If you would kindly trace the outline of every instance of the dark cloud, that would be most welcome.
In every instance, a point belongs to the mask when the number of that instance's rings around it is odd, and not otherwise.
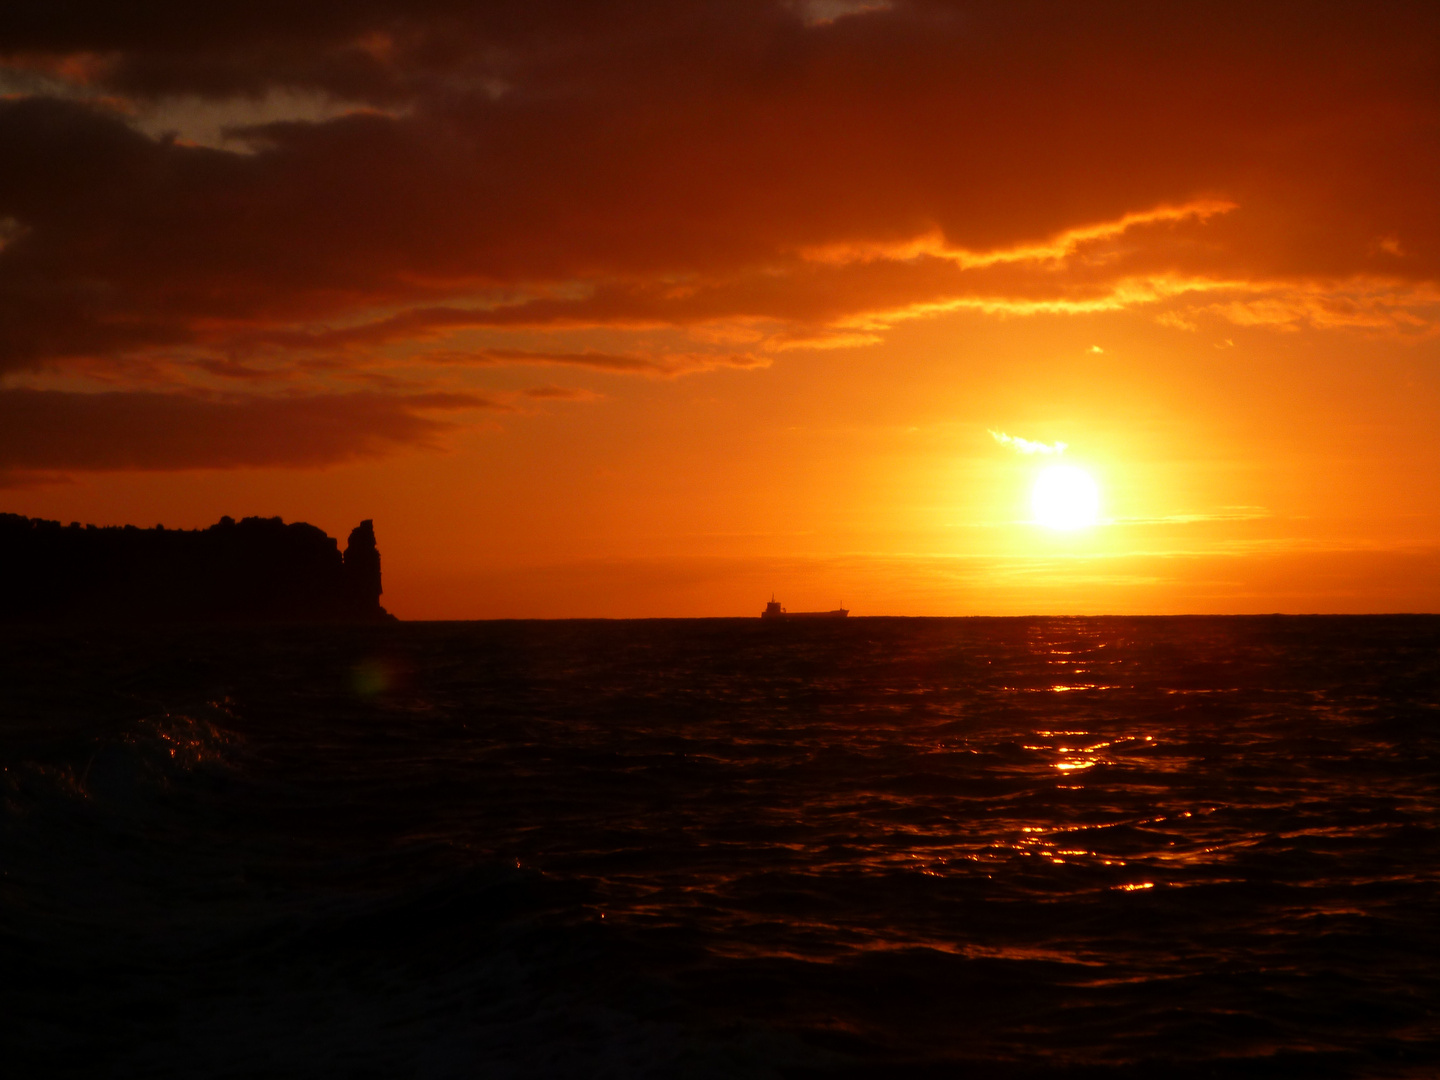
[[[484,362],[568,363],[644,375],[759,361],[757,350],[596,351],[455,343],[455,335],[601,326],[624,332],[728,322],[760,327],[777,343],[822,339],[956,304],[1016,312],[1169,303],[1177,326],[1204,310],[1226,319],[1372,326],[1434,326],[1440,247],[1440,9],[1432,4],[974,4],[911,0],[818,23],[797,3],[534,3],[386,2],[115,5],[28,1],[0,6],[0,53],[31,89],[0,104],[0,373],[80,362],[108,365],[117,378],[147,353],[236,373],[253,353],[275,366],[321,353],[342,366],[382,353],[450,352]],[[144,135],[137,119],[175,97],[260,102],[273,91],[327,96],[345,116],[253,124],[219,149]],[[1096,236],[1082,229],[1158,209],[1224,203],[1225,212],[1153,218]]]
[[[434,446],[449,424],[431,415],[434,411],[500,407],[487,399],[466,395],[424,395],[397,397],[360,393],[290,398],[209,399],[183,395],[140,392],[82,394],[24,389],[0,390],[0,475],[13,483],[34,475],[53,475],[71,471],[162,470],[272,466],[314,466],[383,455],[405,446]]]
[[[494,348],[485,348],[464,352],[437,351],[425,354],[425,358],[455,363],[530,366],[569,365],[608,372],[666,377],[725,367],[752,368],[768,366],[767,358],[744,352],[681,353],[673,351],[652,354],[610,353],[592,350],[573,352]]]

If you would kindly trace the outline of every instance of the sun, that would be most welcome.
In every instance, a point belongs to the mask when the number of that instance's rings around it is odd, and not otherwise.
[[[1032,491],[1032,507],[1036,523],[1058,530],[1075,530],[1096,524],[1099,510],[1099,492],[1095,481],[1084,469],[1070,465],[1057,465],[1045,468],[1038,477]]]

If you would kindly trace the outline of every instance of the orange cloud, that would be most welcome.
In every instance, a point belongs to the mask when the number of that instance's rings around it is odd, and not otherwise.
[[[1061,442],[1047,444],[1009,435],[1005,433],[990,430],[989,433],[997,443],[1007,446],[1024,455],[1062,455],[1067,448],[1068,444]]]
[[[1192,219],[1203,222],[1210,217],[1235,209],[1237,204],[1225,199],[1198,199],[1177,207],[1161,206],[1143,211],[1126,213],[1117,219],[1068,229],[1040,243],[1020,243],[1004,249],[976,252],[950,245],[940,230],[934,229],[908,240],[896,242],[845,242],[801,250],[801,256],[809,261],[840,264],[881,259],[905,261],[925,256],[951,261],[963,268],[982,267],[1003,263],[1054,262],[1069,258],[1086,246],[1118,238],[1137,226],[1176,222]]]
[[[536,399],[551,400],[588,401],[597,399],[600,395],[582,388],[566,387],[549,384],[542,386],[529,388],[523,391],[524,396]]]

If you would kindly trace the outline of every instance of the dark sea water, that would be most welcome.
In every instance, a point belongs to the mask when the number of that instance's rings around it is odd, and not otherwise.
[[[708,1077],[1436,1077],[1440,1058],[1440,617],[869,619],[775,626],[752,620],[426,624],[355,628],[8,629],[1,631],[0,1068],[7,1076]]]

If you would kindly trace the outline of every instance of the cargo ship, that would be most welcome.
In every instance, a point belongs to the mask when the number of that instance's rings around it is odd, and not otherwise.
[[[772,599],[761,614],[761,619],[825,619],[844,618],[848,616],[848,609],[839,609],[828,611],[802,612],[789,612],[782,605],[775,601],[772,594]]]

